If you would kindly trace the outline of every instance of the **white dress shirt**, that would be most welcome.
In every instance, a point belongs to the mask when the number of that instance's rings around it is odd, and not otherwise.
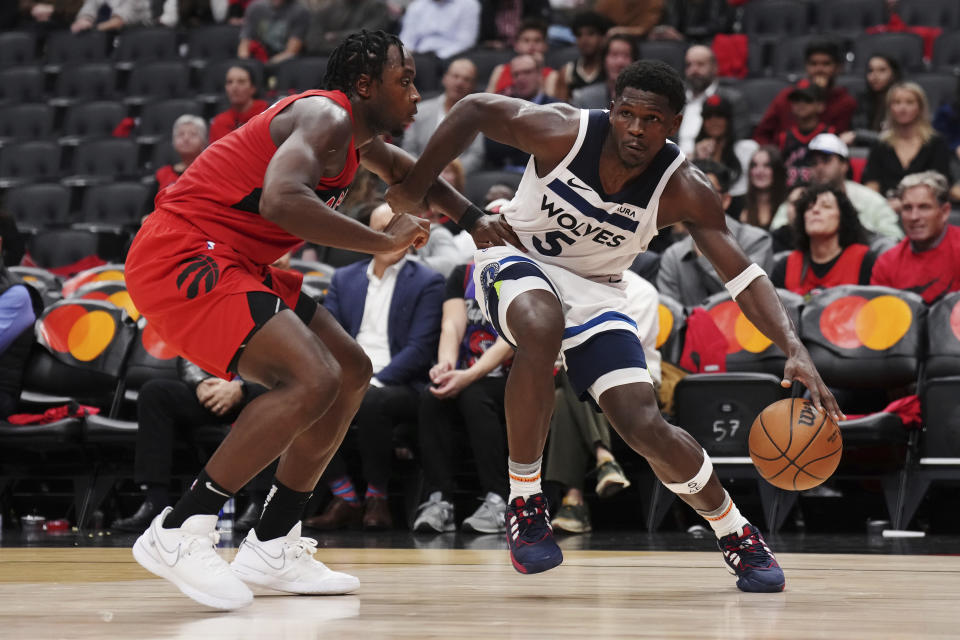
[[[683,112],[683,120],[678,132],[678,144],[683,152],[689,157],[693,156],[696,138],[702,126],[702,107],[707,97],[711,96],[716,93],[720,84],[715,80],[699,96],[694,96],[691,91],[687,90],[687,102]]]
[[[405,258],[386,268],[382,277],[378,278],[374,273],[374,259],[369,264],[367,270],[368,285],[363,314],[356,341],[371,360],[374,376],[389,364],[391,359],[388,335],[388,321],[390,308],[398,274],[407,259]],[[380,386],[375,376],[372,383]]]

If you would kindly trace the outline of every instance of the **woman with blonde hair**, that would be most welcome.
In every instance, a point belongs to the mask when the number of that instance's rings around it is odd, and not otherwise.
[[[914,82],[902,82],[891,87],[887,94],[887,107],[883,130],[879,141],[870,152],[862,178],[864,184],[892,199],[894,190],[905,175],[931,170],[937,171],[950,179],[950,151],[946,142],[932,127],[927,97],[923,89]]]

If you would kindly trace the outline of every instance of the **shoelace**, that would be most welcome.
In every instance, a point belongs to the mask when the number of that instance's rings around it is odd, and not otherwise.
[[[312,558],[316,552],[318,547],[318,542],[316,539],[305,537],[301,537],[295,542],[287,543],[287,545],[293,548],[296,548],[296,558],[300,558],[304,553],[308,553],[308,558]]]
[[[519,525],[518,534],[518,539],[535,542],[539,540],[548,533],[549,529],[546,515],[543,507],[536,506],[532,509],[523,508],[521,509],[514,509],[514,514]]]
[[[191,535],[189,540],[186,545],[186,551],[187,555],[196,555],[207,568],[221,571],[229,568],[226,562],[216,553],[215,548],[220,539],[220,534],[216,529],[205,535]]]
[[[766,550],[763,543],[757,534],[752,534],[747,537],[732,544],[727,545],[728,550],[737,552],[740,556],[742,562],[744,566],[761,568],[771,566],[773,562],[773,558]]]

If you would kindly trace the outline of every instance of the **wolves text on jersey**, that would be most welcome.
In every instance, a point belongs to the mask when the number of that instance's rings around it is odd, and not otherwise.
[[[549,219],[555,219],[556,224],[565,230],[553,230],[546,233],[542,237],[532,236],[532,242],[537,251],[546,256],[556,256],[563,252],[564,245],[570,246],[582,239],[589,239],[601,245],[609,247],[619,247],[625,236],[605,227],[602,223],[594,223],[580,219],[548,200],[548,196],[544,194],[542,199],[541,210],[546,212]]]

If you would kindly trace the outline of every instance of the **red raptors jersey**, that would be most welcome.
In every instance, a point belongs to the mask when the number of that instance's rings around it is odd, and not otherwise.
[[[257,264],[269,264],[303,241],[261,216],[259,207],[265,172],[276,149],[268,130],[273,117],[294,101],[305,97],[322,96],[334,101],[352,115],[351,105],[345,94],[339,91],[312,90],[283,99],[245,124],[205,149],[176,182],[158,194],[155,207],[180,216],[202,231],[211,242],[225,244]],[[340,205],[359,166],[359,158],[352,139],[344,168],[337,177],[321,179],[315,190],[320,199],[333,209]]]

